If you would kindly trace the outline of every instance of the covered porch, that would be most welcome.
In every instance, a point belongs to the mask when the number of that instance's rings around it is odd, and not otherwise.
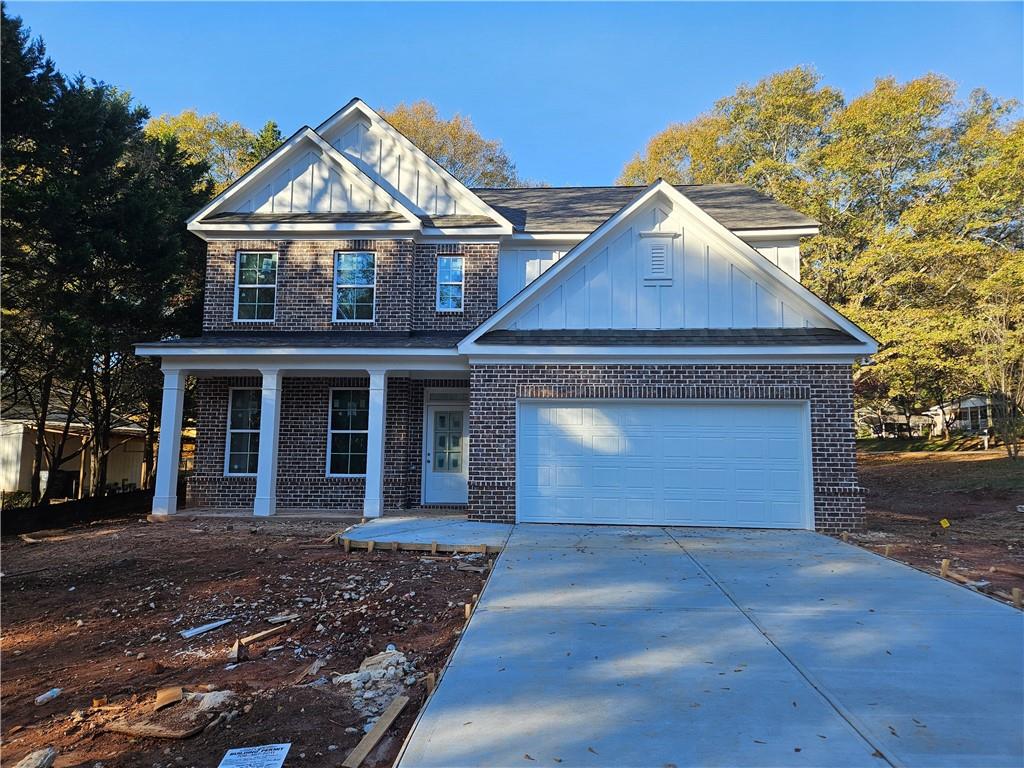
[[[222,349],[171,355],[162,349],[164,384],[153,515],[164,519],[178,512],[179,455],[186,382],[194,376],[197,406],[197,444],[194,471],[187,477],[184,507],[192,514],[267,517],[272,515],[377,518],[384,514],[412,510],[464,514],[468,500],[468,427],[469,405],[468,366],[450,349],[387,350],[351,349],[314,354],[302,349],[277,348],[250,355],[228,354]]]

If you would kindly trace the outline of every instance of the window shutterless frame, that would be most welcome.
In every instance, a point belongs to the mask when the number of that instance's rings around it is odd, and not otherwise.
[[[437,261],[437,273],[435,300],[435,307],[438,312],[462,312],[464,303],[464,257],[460,255],[439,255]]]
[[[335,251],[334,259],[332,321],[336,323],[371,323],[375,321],[376,280],[376,253],[371,251]]]
[[[224,476],[243,477],[255,477],[258,470],[258,459],[259,421],[262,405],[262,389],[253,387],[231,387],[228,391],[228,400],[224,465]],[[233,421],[234,406],[236,393],[252,393],[256,392],[256,424],[243,427],[235,425]],[[233,451],[237,454],[244,454],[249,457],[255,454],[257,458],[256,465],[252,471],[238,472],[231,470],[231,464],[233,436],[247,436],[246,443],[246,451]],[[256,443],[254,452],[252,441],[255,436]]]
[[[325,476],[337,478],[365,478],[365,465],[368,452],[368,441],[369,389],[364,387],[337,387],[329,389],[327,421],[327,435]],[[366,412],[367,428],[352,428],[352,418],[354,414],[350,414],[350,424],[345,427],[335,427],[333,417],[335,393],[352,392],[361,393],[366,396],[367,408]],[[352,444],[362,442],[362,454],[363,472],[332,472],[332,449],[335,436],[346,436],[348,450],[343,455],[348,455],[350,466],[353,456],[359,457],[358,444],[354,451]],[[358,437],[362,436],[363,440],[359,442]]]
[[[276,299],[278,256],[277,251],[237,251],[235,257],[235,284],[233,308],[233,321],[238,322],[246,322],[273,323],[276,315]]]

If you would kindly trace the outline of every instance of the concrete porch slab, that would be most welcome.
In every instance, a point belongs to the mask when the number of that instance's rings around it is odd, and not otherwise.
[[[427,543],[435,542],[442,545],[461,546],[477,546],[482,545],[503,547],[512,529],[512,525],[471,521],[462,516],[388,516],[369,520],[365,523],[352,526],[343,533],[343,537],[356,541]]]

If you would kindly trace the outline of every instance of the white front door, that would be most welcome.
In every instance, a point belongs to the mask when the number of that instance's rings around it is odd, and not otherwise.
[[[464,504],[468,502],[468,414],[466,405],[447,404],[427,406],[425,414],[425,426],[423,488],[423,504]]]
[[[778,402],[682,402],[609,400],[524,402],[519,407],[517,459],[517,501],[519,522],[595,523],[776,528],[812,528],[809,430],[805,404]]]

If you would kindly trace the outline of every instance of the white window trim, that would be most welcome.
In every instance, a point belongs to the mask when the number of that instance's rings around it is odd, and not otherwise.
[[[331,473],[331,438],[333,434],[364,434],[369,435],[369,430],[332,429],[331,422],[331,415],[334,391],[354,391],[367,392],[369,387],[346,386],[329,388],[327,407],[327,427],[326,450],[325,476],[329,478],[365,478],[367,473],[349,474]]]
[[[234,280],[235,284],[233,310],[233,321],[243,323],[274,323],[276,319],[276,303],[278,283],[277,279],[280,266],[279,252],[270,250],[238,250],[235,254],[235,273]],[[240,283],[240,260],[242,256],[247,254],[273,254],[275,258],[275,281],[273,286],[264,284],[260,285],[253,285],[247,284],[243,287],[264,288],[274,287],[274,312],[272,317],[268,319],[243,319],[238,316],[240,291],[243,286]]]
[[[335,250],[332,265],[332,322],[340,324],[366,324],[375,323],[376,319],[377,277],[377,268],[378,264],[376,251],[369,250],[353,251]],[[373,281],[372,286],[348,284],[338,284],[337,261],[340,255],[359,253],[372,254],[374,262]],[[338,303],[338,288],[367,288],[372,287],[373,295],[372,315],[370,319],[338,319],[337,315]]]
[[[443,313],[460,313],[464,312],[465,300],[465,258],[463,254],[438,254],[435,266],[435,311]],[[439,263],[442,258],[459,258],[462,262],[462,280],[458,282],[447,281],[442,283],[440,279],[440,274]],[[459,285],[462,289],[460,304],[459,308],[445,308],[440,306],[440,290],[442,285]]]
[[[231,413],[234,391],[253,391],[262,392],[261,387],[229,387],[228,392],[228,401],[226,425],[226,433],[224,459],[224,477],[256,477],[258,472],[250,473],[231,472],[229,468],[230,466],[230,446],[232,433],[238,432],[253,433],[259,434],[260,429],[232,429],[231,424]]]

